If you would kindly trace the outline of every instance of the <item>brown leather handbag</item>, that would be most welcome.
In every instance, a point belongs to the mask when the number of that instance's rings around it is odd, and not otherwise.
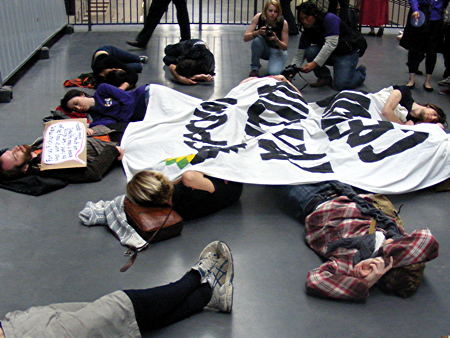
[[[135,229],[138,234],[150,244],[156,242],[164,240],[180,235],[183,227],[182,217],[170,206],[164,207],[143,207],[134,203],[125,196],[124,203],[124,210],[129,224]],[[129,269],[134,263],[136,259],[138,251],[130,251],[127,253],[131,256],[129,262],[122,267],[120,271],[123,272]]]
[[[124,205],[124,209],[127,219],[130,224],[138,233],[141,237],[149,242],[158,242],[179,235],[183,227],[182,218],[177,212],[170,207],[143,207],[136,204],[131,201],[125,196]]]

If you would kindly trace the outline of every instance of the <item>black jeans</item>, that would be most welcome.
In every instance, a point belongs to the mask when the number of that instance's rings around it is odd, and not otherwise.
[[[147,15],[144,27],[138,35],[136,39],[139,42],[146,45],[151,37],[156,27],[159,23],[164,13],[166,12],[171,1],[173,2],[176,8],[177,14],[177,19],[180,29],[181,40],[187,40],[191,38],[190,27],[189,14],[187,8],[186,0],[153,0]]]
[[[208,283],[200,284],[200,275],[196,270],[191,270],[176,282],[154,288],[139,290],[123,290],[130,299],[134,308],[137,323],[142,334],[153,329],[158,329],[181,320],[201,311],[207,305],[211,298],[212,294],[212,290]]]

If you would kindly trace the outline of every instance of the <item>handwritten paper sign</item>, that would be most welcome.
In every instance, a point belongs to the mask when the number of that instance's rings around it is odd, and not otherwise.
[[[67,168],[86,167],[86,127],[87,129],[86,119],[69,119],[46,122],[44,129],[44,135],[43,150],[41,158],[41,170],[58,169]]]

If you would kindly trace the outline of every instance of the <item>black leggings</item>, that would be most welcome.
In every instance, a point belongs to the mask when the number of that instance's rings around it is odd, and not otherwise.
[[[123,290],[131,300],[134,308],[137,323],[142,334],[153,329],[158,329],[181,320],[201,311],[207,305],[211,298],[212,294],[212,290],[208,283],[200,284],[200,276],[198,272],[194,270],[189,270],[180,280],[166,285],[148,289],[138,290]]]
[[[432,74],[434,70],[437,58],[437,50],[439,41],[439,37],[441,36],[442,21],[430,21],[428,25],[429,25],[429,31],[428,42],[421,42],[427,45],[426,51],[421,51],[415,50],[412,46],[409,50],[408,55],[408,63],[409,73],[413,73],[417,72],[419,65],[425,57],[425,66],[426,74]]]
[[[186,0],[153,0],[151,4],[145,20],[144,28],[141,30],[136,39],[139,42],[143,44],[147,44],[165,12],[166,12],[171,1],[175,5],[177,14],[177,19],[180,30],[181,40],[187,40],[191,38],[189,15],[187,7]]]
[[[445,71],[443,77],[445,78],[449,76],[450,76],[450,24],[445,24],[444,29],[444,52],[443,50],[444,59]]]

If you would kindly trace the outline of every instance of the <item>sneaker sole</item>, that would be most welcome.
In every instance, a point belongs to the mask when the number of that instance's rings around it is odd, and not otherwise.
[[[229,284],[225,284],[220,288],[225,288],[225,294],[221,296],[224,297],[225,301],[223,303],[224,307],[223,308],[219,308],[212,306],[207,305],[206,308],[215,311],[217,311],[226,313],[230,313],[232,310],[233,303],[234,287],[232,283],[227,283]]]
[[[233,258],[230,247],[224,242],[220,241],[220,254],[228,260],[228,266],[226,275],[224,285],[228,283],[232,283],[234,278],[234,265]]]
[[[225,296],[227,300],[226,303],[226,308],[220,311],[229,313],[232,311],[233,301],[234,290],[234,286],[230,281],[229,286],[227,286],[226,294]],[[224,286],[226,285],[228,284],[224,284]]]

